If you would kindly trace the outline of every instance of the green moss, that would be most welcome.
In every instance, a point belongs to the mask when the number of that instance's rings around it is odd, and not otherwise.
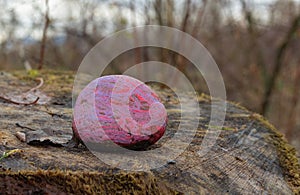
[[[251,112],[249,110],[241,105],[240,104],[240,103],[235,102],[226,100],[226,102],[231,104],[240,109],[248,113],[249,112]]]
[[[33,80],[38,77],[39,77],[43,78],[46,84],[52,84],[56,83],[63,84],[73,84],[75,72],[69,71],[53,70],[49,70],[45,69],[45,70],[38,71],[32,70],[28,72],[24,71],[16,71],[12,72],[12,74],[20,79],[25,80]]]
[[[223,126],[219,126],[205,125],[207,127],[211,129],[220,130],[224,130],[231,131],[238,130],[236,128]]]
[[[273,131],[273,135],[272,133],[267,140],[273,144],[276,148],[278,157],[286,180],[295,194],[300,194],[300,176],[299,178],[300,170],[300,165],[296,156],[296,151],[294,147],[290,146],[282,134],[272,125],[262,116],[258,114],[254,114],[251,116],[260,122],[260,123],[269,129]]]
[[[198,101],[201,102],[211,102],[211,96],[208,95],[204,93],[200,93],[202,94],[198,95]]]
[[[34,69],[31,70],[30,69],[27,73],[29,77],[35,78],[39,75],[39,71]]]
[[[4,185],[11,185],[14,189],[13,193],[17,191],[20,192],[25,192],[27,186],[31,186],[31,188],[41,193],[59,193],[64,192],[68,194],[72,193],[77,194],[115,194],[117,193],[128,194],[180,194],[180,193],[172,190],[162,183],[159,183],[152,174],[139,172],[135,173],[131,172],[106,173],[92,172],[80,172],[62,171],[58,170],[52,171],[39,170],[37,171],[28,171],[12,172],[8,171],[0,173],[0,178],[5,178],[6,184]],[[12,190],[8,188],[6,190]],[[12,191],[5,191],[8,192]]]
[[[282,133],[281,135],[280,132],[271,124],[261,115],[256,113],[254,113],[250,115],[250,118],[254,119],[261,123],[262,125],[271,130],[276,134],[280,134],[282,137]]]
[[[59,96],[70,95],[72,92],[74,80],[74,77],[75,73],[71,71],[51,70],[42,70],[40,71],[39,71],[37,76],[32,77],[34,76],[29,75],[26,71],[14,71],[12,74],[19,79],[27,82],[29,86],[30,88],[30,86],[34,87],[38,83],[37,78],[42,78],[44,82],[43,86],[41,87],[44,92],[49,92],[49,95],[54,97]]]

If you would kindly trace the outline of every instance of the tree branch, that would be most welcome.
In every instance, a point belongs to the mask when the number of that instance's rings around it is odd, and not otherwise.
[[[268,82],[264,97],[262,103],[262,109],[261,113],[264,115],[266,115],[270,103],[270,99],[274,91],[275,83],[277,79],[281,69],[283,65],[283,58],[286,51],[294,35],[297,31],[300,25],[300,13],[294,20],[291,25],[291,26],[282,43],[278,49],[275,61],[275,66],[272,74]]]
[[[0,100],[1,99],[10,103],[18,105],[22,105],[26,106],[36,104],[40,98],[38,97],[32,102],[27,103],[19,102],[12,100],[2,96],[0,96]]]

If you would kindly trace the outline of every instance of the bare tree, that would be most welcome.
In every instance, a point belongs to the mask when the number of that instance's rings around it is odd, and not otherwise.
[[[154,9],[156,16],[157,21],[159,25],[164,25],[162,13],[163,13],[163,1],[161,0],[155,0],[153,4]]]
[[[287,139],[291,141],[293,135],[294,129],[297,123],[297,106],[299,101],[300,91],[299,85],[300,81],[300,64],[299,64],[298,64],[298,68],[295,75],[294,82],[294,86],[291,103],[290,107],[291,107],[290,111],[288,115],[288,119],[286,122],[286,135]],[[300,63],[300,60],[299,62],[298,63]]]
[[[199,7],[198,6],[198,10],[196,14],[196,19],[195,19],[191,33],[195,38],[198,38],[198,34],[202,24],[203,24],[204,14],[207,9],[206,10],[207,6],[207,0],[202,0],[202,3],[203,5]]]
[[[240,0],[241,2],[244,17],[247,23],[247,29],[250,36],[250,46],[249,50],[250,52],[253,51],[255,56],[256,64],[259,66],[262,77],[264,81],[264,85],[263,83],[264,88],[267,88],[268,80],[268,76],[266,67],[266,63],[264,59],[263,52],[259,43],[258,38],[259,40],[259,35],[255,20],[255,19],[251,10],[252,9],[249,9],[247,4],[245,0]]]
[[[300,12],[299,15],[295,17],[291,24],[291,25],[284,39],[281,44],[278,48],[276,53],[275,66],[270,77],[269,77],[262,103],[262,115],[266,115],[267,112],[270,104],[270,99],[274,91],[276,81],[281,70],[283,65],[283,61],[284,55],[288,47],[294,36],[294,35],[300,27]]]
[[[42,37],[40,49],[40,54],[38,70],[41,70],[43,68],[45,52],[46,47],[47,35],[48,28],[50,23],[49,12],[49,0],[45,0],[45,4],[46,10],[45,12],[44,23],[43,33]]]

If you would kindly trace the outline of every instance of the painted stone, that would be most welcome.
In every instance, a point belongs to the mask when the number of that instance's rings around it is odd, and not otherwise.
[[[84,143],[93,143],[98,144],[105,143],[110,140],[116,144],[126,148],[141,149],[148,147],[158,141],[163,135],[166,129],[167,119],[167,113],[165,108],[154,91],[142,82],[134,78],[123,75],[110,75],[98,78],[87,85],[80,93],[76,101],[74,108],[74,112],[73,127],[74,137]]]

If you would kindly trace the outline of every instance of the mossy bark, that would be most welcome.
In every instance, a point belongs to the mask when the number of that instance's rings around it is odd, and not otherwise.
[[[201,150],[201,145],[203,138],[206,134],[211,110],[210,97],[203,94],[197,97],[201,110],[200,124],[192,142],[186,150],[175,159],[167,159],[165,165],[147,172],[124,171],[108,165],[102,162],[83,146],[76,148],[59,147],[46,144],[42,146],[33,146],[19,140],[16,136],[17,131],[26,132],[40,130],[52,135],[72,135],[72,90],[74,73],[61,71],[40,71],[38,76],[44,78],[45,84],[34,93],[39,96],[42,104],[37,104],[28,106],[16,105],[0,100],[0,152],[16,151],[0,160],[1,171],[0,176],[0,193],[17,194],[29,193],[93,194],[97,193],[102,194],[126,193],[139,194],[179,194],[183,193],[192,194],[285,194],[300,193],[300,167],[293,148],[289,146],[283,137],[277,130],[258,114],[252,113],[246,109],[234,103],[228,102],[226,119],[216,143],[206,155],[202,156],[197,155],[197,151]],[[160,147],[167,140],[172,137],[177,130],[179,120],[188,123],[190,119],[186,118],[180,119],[180,105],[174,93],[170,89],[152,86],[162,99],[168,111],[168,127],[166,133],[160,141],[149,149]],[[0,74],[0,85],[2,95],[22,101],[20,94],[28,90],[36,84],[34,78],[23,72],[14,72],[13,74],[5,73]],[[186,93],[186,101],[190,98]],[[177,147],[182,143],[176,143]]]

